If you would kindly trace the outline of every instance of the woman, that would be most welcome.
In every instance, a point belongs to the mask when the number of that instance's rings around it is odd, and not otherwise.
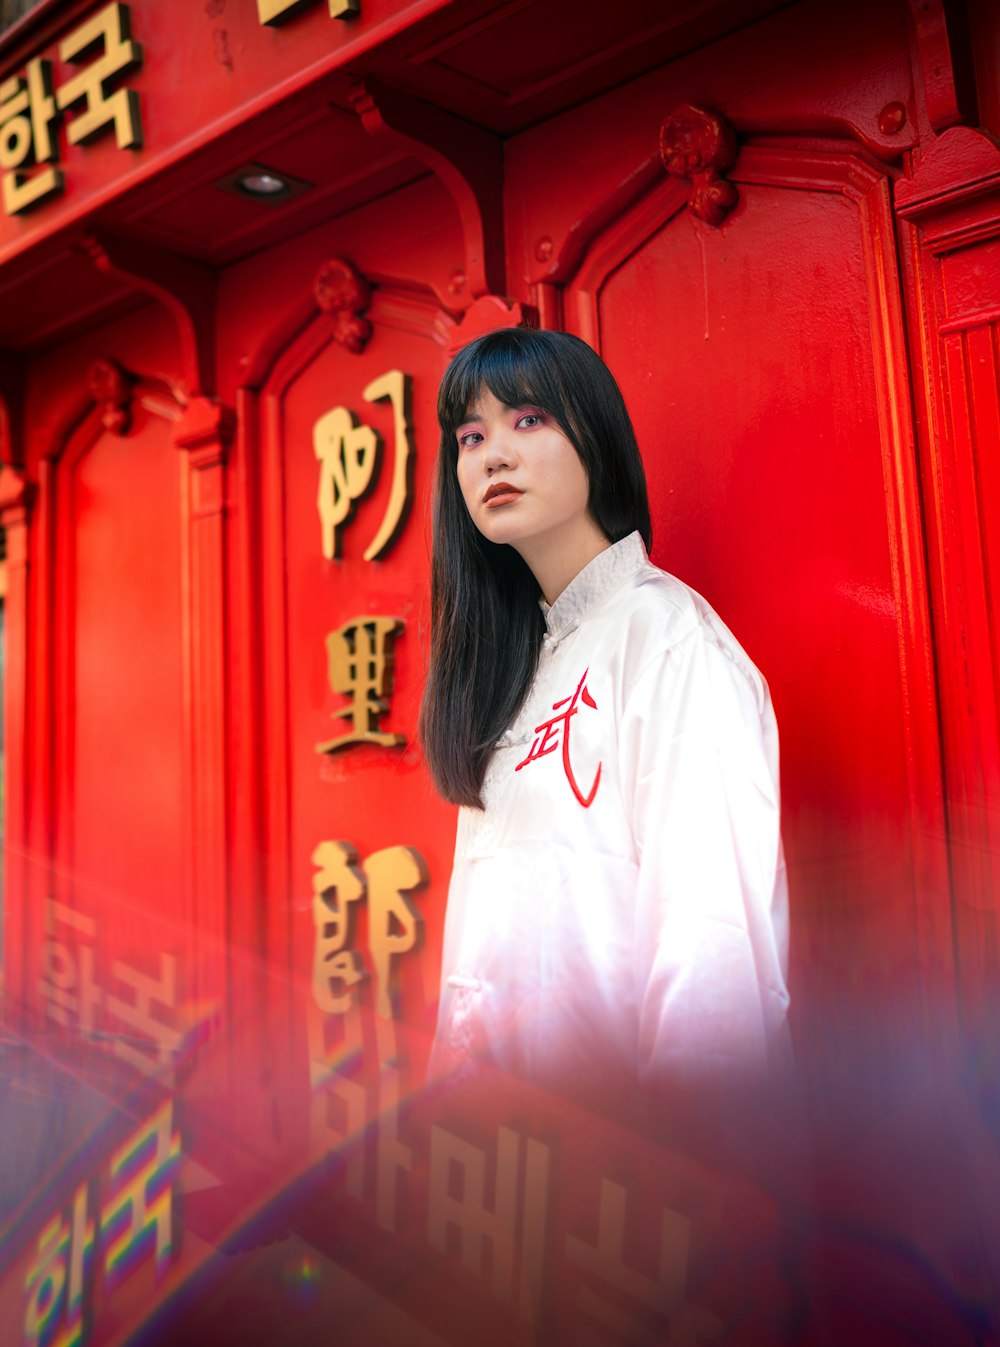
[[[779,829],[777,733],[766,684],[730,633],[700,595],[647,561],[651,529],[644,473],[632,426],[612,374],[584,341],[556,332],[504,328],[460,350],[445,374],[439,396],[441,439],[434,524],[431,662],[420,721],[424,748],[438,790],[461,808],[445,933],[442,992],[432,1072],[480,1061],[604,1108],[642,1088],[737,1076],[766,1065],[785,1035],[787,899]]]

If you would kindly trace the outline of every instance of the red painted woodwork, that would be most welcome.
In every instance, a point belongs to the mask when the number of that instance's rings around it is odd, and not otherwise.
[[[465,270],[453,272],[444,304],[456,309],[493,290],[502,289],[502,153],[499,139],[412,98],[401,98],[373,83],[360,82],[349,95],[365,129],[380,143],[387,144],[424,162],[448,189],[458,210],[464,234]]]
[[[903,222],[904,258],[921,303],[911,318],[922,429],[922,465],[930,547],[930,593],[934,613],[948,822],[954,880],[956,952],[962,971],[959,987],[967,1019],[987,1035],[996,1005],[996,980],[1000,957],[996,923],[998,894],[996,861],[1000,839],[997,790],[1000,785],[1000,661],[995,606],[1000,563],[997,540],[1000,523],[1000,481],[996,469],[1000,432],[1000,402],[998,398],[997,326],[1000,315],[1000,153],[987,137],[960,127],[946,132],[925,155],[913,176],[897,185],[897,207]]]
[[[259,23],[254,0],[215,0],[190,8],[133,0],[144,148],[60,145],[67,191],[29,214],[0,217],[0,523],[6,531],[5,1022],[104,1090],[114,1135],[130,1135],[148,1100],[170,1100],[183,1138],[183,1241],[159,1279],[147,1263],[119,1299],[101,1270],[90,1285],[94,1344],[123,1340],[228,1240],[258,1299],[231,1287],[232,1330],[280,1335],[284,1310],[259,1287],[288,1284],[277,1260],[304,1241],[326,1271],[349,1265],[413,1325],[445,1333],[450,1309],[475,1304],[482,1341],[528,1341],[528,1252],[504,1304],[496,1214],[514,1192],[521,1234],[560,1288],[566,1341],[597,1332],[608,1305],[566,1251],[626,1244],[615,1310],[635,1339],[667,1335],[653,1291],[661,1207],[692,1221],[693,1283],[719,1290],[699,1221],[716,1200],[763,1241],[749,1262],[760,1341],[879,1343],[992,1340],[993,1215],[979,1199],[994,1175],[1000,801],[1000,356],[1000,110],[997,14],[985,0],[711,0],[583,8],[572,0],[362,0],[355,19],[331,19],[327,0],[303,0],[277,25]],[[649,475],[657,561],[706,594],[769,680],[780,724],[786,850],[790,866],[793,1023],[804,1100],[779,1101],[806,1129],[735,1198],[729,1181],[503,1084],[495,1116],[472,1116],[453,1155],[423,1091],[455,817],[433,794],[414,738],[426,651],[436,385],[450,355],[471,336],[522,319],[579,333],[605,356],[627,394]],[[396,620],[392,692],[379,727],[407,741],[316,750],[346,729],[346,695],[332,686],[326,638],[356,618]],[[315,989],[317,848],[344,843],[369,895],[355,902],[348,948],[365,970],[350,1014],[324,1009]],[[45,1222],[108,1181],[104,1155],[24,1194],[0,1272],[0,1340],[23,1337],[25,1285]],[[325,556],[315,425],[336,407],[378,432],[381,463]],[[369,858],[399,846],[419,943],[396,960],[388,1016],[373,959]],[[172,988],[156,1013],[176,1039],[159,1082],[135,1069],[107,993],[124,965]],[[104,994],[87,1023],[56,1024],[42,984],[56,920],[80,965],[88,947]],[[49,0],[0,42],[0,81],[55,51],[96,0]],[[386,513],[401,433],[397,408],[364,391],[394,369],[410,377],[411,500],[377,559],[364,559]],[[481,1236],[435,1235],[434,1183],[463,1169],[462,1205],[481,1184]],[[249,163],[294,175],[301,189],[268,206],[230,189]],[[190,1306],[177,1340],[195,1341],[206,1321]],[[772,1334],[770,1305],[799,1307]],[[796,1145],[818,1157],[803,1179]]]
[[[566,291],[564,317],[601,349],[634,407],[638,435],[648,458],[657,559],[705,593],[739,635],[771,683],[782,736],[784,817],[799,931],[793,981],[800,1012],[819,1011],[823,1024],[846,994],[879,1000],[884,1023],[914,991],[908,976],[949,974],[947,876],[942,837],[934,694],[927,654],[928,626],[918,587],[902,583],[922,574],[922,542],[901,367],[904,357],[886,179],[850,157],[746,148],[732,172],[742,199],[720,234],[680,210],[677,188],[668,182],[596,238]],[[754,330],[755,372],[746,378],[746,333]],[[809,338],[817,329],[842,336],[817,348]],[[663,355],[652,379],[647,356],[655,343]],[[787,266],[787,241],[793,240],[797,264]]]
[[[48,890],[62,905],[97,925],[96,935],[104,960],[135,960],[152,947],[187,953],[197,930],[177,846],[183,827],[184,759],[181,709],[180,466],[171,442],[169,420],[144,405],[140,387],[132,401],[133,423],[127,435],[104,429],[100,404],[82,418],[65,443],[57,445],[57,461],[51,484],[56,568],[52,577],[54,689],[50,730],[54,749],[53,849]]]
[[[225,461],[233,430],[233,414],[216,401],[194,398],[173,425],[173,443],[181,454],[180,476],[181,692],[186,831],[184,882],[189,894],[197,938],[188,969],[188,993],[199,1000],[223,1001],[226,991],[229,890],[228,883],[227,678],[225,514],[226,498]]]
[[[717,113],[688,104],[675,109],[660,129],[660,154],[665,169],[673,176],[691,179],[689,205],[692,213],[710,225],[719,226],[738,200],[736,189],[722,177],[732,166],[737,154],[736,138],[732,130]]]
[[[427,1027],[427,1008],[436,1002],[434,971],[449,858],[450,813],[435,801],[419,768],[415,732],[428,620],[426,584],[427,504],[436,442],[434,399],[450,322],[433,303],[379,289],[367,311],[374,335],[361,354],[343,349],[322,312],[277,357],[260,385],[257,434],[263,487],[262,548],[265,756],[269,764],[266,835],[268,839],[268,956],[275,966],[295,974],[307,996],[314,934],[310,901],[313,851],[322,840],[348,840],[363,857],[388,845],[414,845],[427,860],[432,884],[419,903],[428,909],[428,942],[420,954],[419,977],[412,979],[417,999],[407,1020]],[[403,750],[361,745],[324,758],[315,748],[337,728],[330,718],[345,702],[328,687],[324,641],[327,633],[360,613],[394,616],[406,623],[395,647],[395,689],[385,727],[405,734],[409,745]],[[316,505],[317,461],[311,450],[313,422],[335,405],[345,405],[380,431],[386,445],[379,481],[344,528],[343,559],[324,561]],[[365,562],[361,554],[386,508],[391,455],[399,451],[388,404],[366,404],[362,394],[367,384],[394,366],[413,376],[414,437],[417,447],[414,486],[416,502],[399,540],[383,561]],[[293,1023],[303,1023],[300,1004]]]
[[[28,918],[25,902],[27,861],[24,842],[28,835],[28,778],[29,744],[26,730],[30,676],[29,653],[26,647],[28,595],[28,523],[37,488],[15,469],[7,465],[0,469],[0,525],[5,530],[7,582],[4,598],[5,643],[5,678],[3,696],[5,778],[4,786],[4,890],[6,896],[3,928],[5,969],[9,969],[7,980],[15,996],[22,986],[29,955],[27,926]]]

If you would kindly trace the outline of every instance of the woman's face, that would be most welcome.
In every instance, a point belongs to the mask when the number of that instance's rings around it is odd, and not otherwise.
[[[484,387],[458,430],[457,478],[467,509],[478,530],[489,540],[514,546],[533,571],[533,556],[557,548],[569,556],[578,551],[584,540],[591,540],[597,527],[588,511],[589,483],[586,470],[571,442],[548,413],[536,406],[508,407]]]

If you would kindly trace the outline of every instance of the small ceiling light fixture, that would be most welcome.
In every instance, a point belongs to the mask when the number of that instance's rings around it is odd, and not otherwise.
[[[284,178],[269,172],[252,172],[241,175],[237,181],[237,185],[245,192],[252,196],[270,197],[280,194],[285,194],[288,190],[288,184]]]
[[[239,167],[214,184],[218,189],[230,192],[263,205],[282,205],[315,185],[260,163],[249,163]]]

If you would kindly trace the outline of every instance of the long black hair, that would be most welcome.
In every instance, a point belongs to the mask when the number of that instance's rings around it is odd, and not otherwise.
[[[635,434],[619,388],[605,364],[585,342],[566,333],[509,327],[483,336],[461,349],[446,370],[439,390],[438,413],[441,433],[433,522],[431,657],[420,717],[420,735],[436,787],[448,801],[482,808],[482,780],[497,740],[517,714],[535,674],[544,627],[537,581],[514,547],[486,540],[471,520],[457,480],[457,431],[485,388],[506,407],[537,407],[550,415],[577,451],[589,478],[588,512],[611,543],[637,530],[650,548],[651,528],[645,476]]]

